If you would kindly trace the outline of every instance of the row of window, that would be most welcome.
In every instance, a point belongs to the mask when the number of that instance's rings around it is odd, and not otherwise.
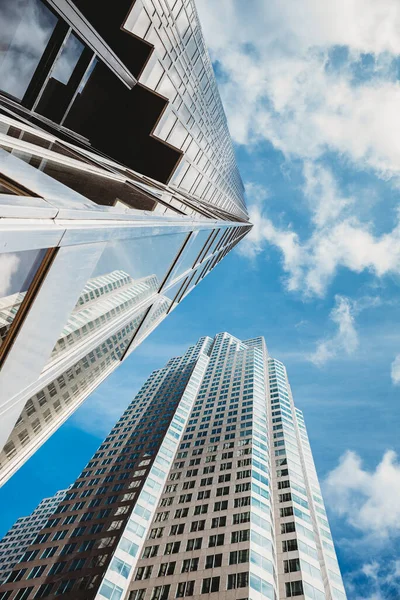
[[[249,583],[249,574],[247,570],[246,572],[228,574],[225,588],[221,588],[221,577],[219,576],[201,579],[200,594],[208,594],[222,591],[222,589],[229,590],[240,588],[248,587]],[[196,580],[179,582],[173,597],[180,598],[180,597],[193,596],[195,593]],[[170,596],[170,584],[154,587],[151,593],[150,600],[167,600]],[[144,600],[146,589],[137,589],[130,593],[129,600]]]

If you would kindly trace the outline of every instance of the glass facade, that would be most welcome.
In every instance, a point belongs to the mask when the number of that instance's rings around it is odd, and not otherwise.
[[[58,1],[20,0],[0,2],[0,411],[0,482],[4,483],[55,430],[224,257],[250,230],[240,177],[215,80],[192,0],[147,3],[122,0],[112,5],[75,0],[58,11]],[[166,54],[159,45],[162,37]],[[160,88],[155,73],[160,72]]]
[[[135,600],[171,599],[215,593],[227,600],[240,598],[281,600],[295,596],[317,600],[346,598],[302,413],[294,404],[285,368],[282,363],[269,357],[263,337],[242,341],[222,332],[214,338],[203,337],[182,356],[173,358],[161,369],[154,371],[76,481],[29,549],[26,559],[17,564],[0,591],[12,600],[25,592],[28,599],[62,593],[66,599],[117,598]],[[54,556],[48,557],[45,550],[54,547]],[[28,574],[39,573],[33,582]]]

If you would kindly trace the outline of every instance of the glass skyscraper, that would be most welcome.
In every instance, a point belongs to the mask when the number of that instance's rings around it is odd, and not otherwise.
[[[183,299],[250,230],[243,190],[223,109],[193,0],[120,0],[111,3],[88,0],[14,0],[0,3],[0,449],[0,484],[7,480],[87,397]]]
[[[213,338],[203,337],[182,356],[171,359],[166,366],[152,374],[73,485],[0,589],[0,600],[15,600],[61,596],[67,600],[169,600],[191,596],[201,598],[210,595],[227,600],[303,598],[314,600],[347,600],[302,414],[295,406],[285,367],[269,356],[263,337],[242,341],[225,332]]]

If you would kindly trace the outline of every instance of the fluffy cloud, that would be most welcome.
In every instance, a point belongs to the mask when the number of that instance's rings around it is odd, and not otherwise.
[[[328,503],[336,514],[346,519],[349,524],[374,539],[380,540],[400,535],[400,505],[398,501],[400,494],[400,465],[394,451],[386,451],[381,461],[373,472],[363,468],[361,459],[356,453],[349,451],[340,459],[339,465],[328,475],[325,481],[325,492]]]
[[[394,385],[400,385],[400,355],[399,353],[394,360],[391,365],[391,378]]]
[[[318,343],[315,352],[308,359],[319,367],[342,352],[348,355],[354,353],[359,344],[357,332],[355,328],[354,318],[355,308],[353,303],[347,298],[337,295],[335,299],[336,305],[332,311],[330,316],[332,320],[337,326],[337,332],[331,337],[323,340]]]
[[[387,173],[398,173],[400,168],[400,115],[398,110],[400,91],[391,59],[400,53],[398,30],[400,23],[400,10],[396,0],[386,0],[378,4],[372,0],[343,0],[330,5],[309,0],[277,0],[267,3],[262,0],[253,0],[251,10],[239,0],[199,0],[198,5],[208,44],[214,60],[219,62],[225,75],[221,88],[233,136],[240,144],[266,138],[287,155],[316,158],[325,152],[327,148],[346,154],[352,159]],[[354,69],[363,53],[372,53],[375,58],[368,72],[369,76],[355,83]],[[341,59],[338,66],[330,54],[339,48],[346,48],[345,60]]]
[[[320,161],[329,152],[344,158],[357,169],[372,170],[379,178],[391,179],[393,185],[400,185],[400,87],[398,79],[397,57],[400,53],[400,6],[396,0],[340,0],[329,4],[312,0],[253,0],[251,8],[239,0],[198,0],[199,12],[213,60],[218,62],[222,75],[220,86],[232,134],[238,143],[254,146],[265,139],[289,159],[300,159],[304,165],[304,192],[310,211],[310,231],[305,240],[288,224],[278,227],[269,214],[265,215],[258,202],[250,211],[255,228],[241,247],[242,254],[253,257],[270,245],[275,246],[282,254],[288,289],[307,295],[323,296],[341,266],[357,273],[368,271],[377,277],[400,273],[400,225],[398,220],[384,233],[376,235],[373,223],[363,221],[358,207],[365,200],[342,194],[331,172]]]
[[[341,194],[329,169],[306,161],[305,166],[305,194],[308,199],[311,218],[314,226],[308,238],[301,240],[298,234],[290,228],[279,228],[266,216],[265,211],[259,204],[250,206],[250,217],[255,226],[239,247],[239,251],[246,256],[253,257],[265,250],[267,244],[274,246],[281,252],[283,259],[283,268],[286,274],[286,285],[289,291],[296,291],[306,296],[323,296],[340,267],[344,267],[357,273],[368,271],[378,277],[390,274],[400,274],[400,222],[390,232],[380,235],[374,235],[372,223],[362,223],[353,213],[354,199]]]

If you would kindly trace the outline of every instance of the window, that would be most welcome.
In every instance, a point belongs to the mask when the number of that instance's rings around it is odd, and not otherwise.
[[[209,538],[209,542],[208,547],[213,547],[220,546],[224,544],[224,534],[219,534],[217,535],[211,535]]]
[[[109,600],[120,600],[122,597],[123,589],[116,585],[117,584],[112,583],[106,579],[105,579],[99,591],[101,595],[102,595]]]
[[[53,547],[50,547],[45,549],[42,554],[40,558],[46,558],[51,557],[55,554],[57,550],[57,546]],[[35,551],[37,556],[38,551]],[[21,562],[24,562],[24,560],[21,560]],[[32,558],[31,560],[33,560]]]
[[[175,554],[173,553],[178,553],[180,548],[180,542],[171,542],[166,544],[164,555]]]
[[[244,549],[246,550],[242,550],[230,552],[229,561],[229,565],[236,564],[245,563],[249,562],[249,549]]]
[[[228,508],[228,501],[226,500],[222,501],[219,501],[214,503],[214,511],[218,511],[225,510]]]
[[[282,523],[281,526],[281,532],[282,534],[287,533],[291,533],[295,532],[295,523],[293,522],[290,522],[286,523]]]
[[[48,575],[54,575],[62,572],[66,564],[65,560],[64,562],[57,562],[52,565],[49,571]]]
[[[151,577],[152,569],[152,565],[148,566],[142,567],[138,567],[135,577],[135,581],[145,579],[147,579]]]
[[[210,490],[204,490],[206,491],[202,491],[198,492],[197,499],[200,500],[206,499],[210,498],[211,492]]]
[[[227,590],[245,587],[247,587],[249,583],[249,575],[248,571],[244,572],[231,574],[228,575],[227,584]]]
[[[248,529],[246,530],[236,531],[231,533],[231,543],[237,543],[245,541],[249,541],[250,537],[250,530]]]
[[[16,594],[14,598],[14,600],[25,600],[29,598],[30,593],[33,589],[33,587],[31,586],[29,587],[20,589]]]
[[[284,561],[284,572],[287,573],[299,571],[301,567],[300,566],[300,562],[298,558],[294,559]]]
[[[244,506],[247,506],[251,504],[251,497],[249,496],[244,496],[246,497],[239,498],[235,498],[234,501],[234,507],[236,508]]]
[[[292,500],[292,496],[290,492],[289,493],[279,494],[279,502],[287,502]]]
[[[140,590],[135,590],[131,592],[130,593],[128,600],[144,600],[146,589],[138,589]]]
[[[158,575],[158,577],[163,576],[165,576],[174,574],[176,564],[175,560],[174,562],[162,563],[159,568]]]
[[[72,588],[75,582],[76,581],[72,579],[70,580],[63,580],[59,585],[55,593],[56,596],[64,594],[69,592]],[[108,597],[111,598],[111,596]]]
[[[184,573],[184,572],[197,571],[198,568],[199,558],[194,558],[190,559],[185,559],[182,564],[182,567],[181,572]]]
[[[291,506],[283,508],[280,509],[280,517],[286,517],[291,516],[294,514],[293,511],[293,507]]]
[[[142,556],[142,558],[150,558],[154,557],[158,555],[159,546],[157,545],[153,545],[155,546],[149,546],[145,547]]]
[[[189,551],[201,549],[202,545],[202,538],[196,538],[192,539],[189,539],[187,542],[186,551]]]
[[[180,508],[175,511],[174,518],[184,518],[188,516],[188,513],[189,509],[187,508]]]
[[[64,539],[66,537],[67,531],[68,530],[64,530],[60,531],[56,531],[52,539],[54,540],[52,541],[60,540]]]
[[[204,505],[199,505],[195,506],[193,515],[205,514],[208,510],[208,504],[202,504]]]
[[[217,577],[207,578],[202,580],[202,584],[201,591],[202,594],[209,593],[217,592],[219,591],[220,583],[220,578],[218,575]]]
[[[46,584],[42,584],[39,588],[34,598],[40,598],[48,596],[51,592],[53,588],[54,584],[52,583],[48,583]]]
[[[170,529],[170,535],[176,535],[183,534],[185,525],[183,524],[174,524],[176,525],[172,525]],[[193,523],[192,524],[193,526]]]
[[[250,511],[247,512],[234,514],[232,522],[234,525],[243,523],[250,522]]]
[[[210,555],[206,556],[205,567],[207,569],[220,567],[222,563],[222,554],[217,554],[213,555]]]
[[[296,551],[298,548],[297,539],[293,539],[289,540],[284,540],[282,543],[282,551],[285,552]]]
[[[217,488],[216,494],[217,498],[219,496],[228,495],[229,493],[229,486],[224,486],[226,487]]]
[[[153,589],[150,600],[167,600],[169,595],[170,587],[169,583],[168,585],[158,586],[154,588]]]
[[[182,582],[178,583],[177,589],[176,592],[176,596],[177,598],[187,596],[193,596],[194,590],[195,581],[188,581],[186,582]]]
[[[212,519],[211,528],[223,527],[226,526],[226,516],[218,516],[220,517],[215,517]]]
[[[6,4],[2,3],[0,10],[0,21],[8,24],[2,33],[3,55],[0,70],[1,87],[7,93],[21,101],[26,91],[44,53],[58,21],[57,17],[39,0],[33,0],[33,2],[23,2],[18,4],[18,9],[6,10]],[[28,30],[32,33],[29,41],[24,34]]]
[[[198,521],[192,521],[190,531],[192,532],[199,531],[203,531],[205,528],[205,520],[202,520]]]
[[[27,579],[31,579],[39,577],[42,575],[46,567],[47,566],[37,566],[33,568],[28,575]]]
[[[278,489],[282,489],[289,488],[290,486],[290,482],[289,480],[285,480],[283,481],[279,481],[278,484]]]
[[[287,582],[285,583],[286,589],[286,597],[290,597],[299,596],[304,594],[302,580],[296,580],[298,581]]]
[[[76,559],[72,561],[70,566],[68,570],[71,571],[79,570],[83,568],[86,559]]]

